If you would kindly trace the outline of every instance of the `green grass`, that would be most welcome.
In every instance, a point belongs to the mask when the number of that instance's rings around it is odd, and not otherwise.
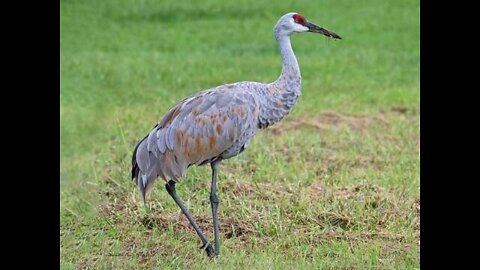
[[[419,170],[419,1],[275,1],[191,1],[85,1],[63,0],[61,4],[61,76],[60,109],[61,125],[60,264],[62,269],[92,268],[98,269],[175,268],[209,269],[252,268],[257,269],[343,269],[348,268],[419,269]],[[143,208],[138,192],[130,179],[130,160],[134,146],[175,102],[195,92],[225,83],[246,80],[268,82],[277,78],[281,68],[280,57],[271,31],[279,17],[290,10],[300,12],[310,20],[340,35],[345,39],[333,42],[313,33],[292,36],[292,43],[302,71],[304,93],[290,115],[280,123],[257,135],[242,155],[221,163],[219,185],[222,257],[211,261],[198,249],[200,242],[179,209],[165,191],[162,182],[158,181],[148,198],[148,210]],[[208,236],[212,240],[212,225],[209,201],[209,170],[208,166],[190,168],[177,190]]]

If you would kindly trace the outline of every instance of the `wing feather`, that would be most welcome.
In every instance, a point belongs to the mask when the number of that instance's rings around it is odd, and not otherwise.
[[[188,166],[195,164],[199,165],[220,156],[234,145],[242,136],[246,129],[256,128],[258,106],[250,104],[255,101],[251,94],[247,93],[241,88],[235,89],[231,86],[226,86],[198,93],[197,95],[186,98],[170,109],[142,143],[138,147],[136,154],[136,159],[143,184],[141,189],[143,195],[158,176],[166,180],[179,180],[185,173]]]

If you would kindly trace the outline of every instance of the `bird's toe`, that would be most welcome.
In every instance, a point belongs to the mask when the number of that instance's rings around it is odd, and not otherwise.
[[[210,243],[207,243],[200,248],[203,249],[207,252],[208,257],[213,258],[218,256],[218,255],[215,251],[213,247]]]

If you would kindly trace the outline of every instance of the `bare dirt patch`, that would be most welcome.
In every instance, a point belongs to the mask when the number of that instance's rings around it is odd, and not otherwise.
[[[375,118],[364,116],[350,116],[344,115],[331,111],[321,112],[318,116],[308,118],[302,117],[292,119],[288,121],[281,122],[267,129],[274,134],[280,134],[291,129],[301,128],[302,127],[313,128],[321,130],[332,128],[332,127],[346,125],[356,129],[361,129],[365,128],[373,122],[371,121],[383,121],[379,118]]]
[[[269,182],[261,183],[253,183],[231,182],[224,182],[222,189],[227,193],[231,193],[235,196],[255,196],[262,199],[269,199],[272,195],[277,196],[289,196],[293,195],[294,191],[292,188],[286,186],[279,183],[267,183]]]
[[[182,233],[189,232],[193,234],[196,233],[185,216],[181,213],[177,214],[172,214],[152,213],[139,219],[146,228],[151,229],[155,228],[164,231],[171,227],[175,233]],[[220,234],[229,239],[233,237],[243,238],[255,232],[255,231],[252,225],[246,221],[235,218],[226,217],[221,220],[219,228]],[[213,223],[211,215],[196,215],[195,219],[200,227],[206,232],[210,231],[210,228],[213,228]]]
[[[383,188],[376,185],[364,184],[357,184],[359,185],[355,185],[348,187],[341,187],[337,189],[334,193],[337,198],[347,199],[351,199],[353,197],[365,197],[370,195],[374,195],[378,194],[384,197],[390,197],[391,195],[392,194],[387,193]]]

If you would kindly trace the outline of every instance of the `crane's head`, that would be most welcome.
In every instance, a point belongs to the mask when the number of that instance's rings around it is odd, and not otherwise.
[[[275,27],[275,32],[277,36],[289,36],[293,33],[310,32],[322,34],[330,38],[335,39],[341,39],[341,37],[335,33],[328,30],[315,24],[308,22],[304,16],[300,14],[295,12],[291,12],[284,15],[280,18]]]

